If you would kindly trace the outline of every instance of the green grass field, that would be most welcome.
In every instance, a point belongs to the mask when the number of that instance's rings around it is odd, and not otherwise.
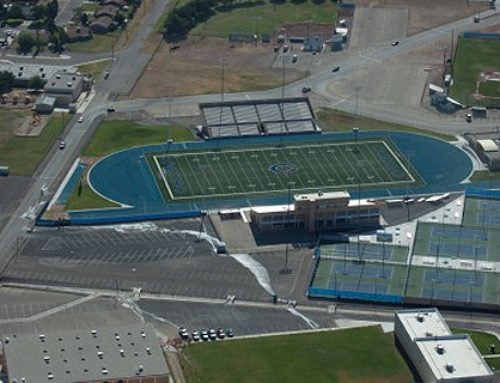
[[[484,355],[489,355],[489,346],[494,343],[496,350],[500,350],[500,343],[498,338],[491,334],[483,332],[466,329],[458,328],[453,328],[452,331],[455,334],[468,334],[480,352]]]
[[[74,210],[93,209],[106,208],[119,207],[119,205],[113,203],[107,200],[100,197],[99,195],[95,194],[85,180],[82,184],[82,188],[81,193],[82,194],[78,195],[79,184],[77,183],[67,201],[66,206],[67,211]]]
[[[310,0],[302,4],[298,4],[286,3],[277,5],[269,4],[246,8],[236,9],[229,12],[220,12],[211,18],[206,22],[199,25],[190,32],[194,34],[222,36],[227,36],[233,32],[256,33],[260,35],[265,34],[271,34],[281,26],[287,24],[305,23],[306,21],[316,24],[328,24],[333,25],[336,19],[337,5],[329,0],[321,4],[315,4]]]
[[[500,82],[498,81],[483,81],[485,82],[481,82],[479,86],[479,90],[480,94],[486,96],[499,98],[500,96]]]
[[[88,74],[92,74],[93,76],[97,76],[103,72],[109,64],[110,60],[106,59],[107,60],[102,60],[100,61],[78,66],[78,71],[82,73]]]
[[[103,34],[94,34],[90,40],[79,42],[72,43],[68,43],[67,46],[70,51],[76,52],[97,53],[111,51],[112,48],[120,33],[120,31],[116,31]]]
[[[493,371],[496,371],[500,370],[500,358],[488,358],[486,359],[485,359],[488,364]]]
[[[480,73],[486,71],[500,71],[500,40],[492,39],[461,38],[458,43],[454,66],[454,84],[451,89],[450,96],[468,105],[496,106],[500,105],[500,100],[484,99],[474,99],[473,95],[476,91],[476,86]]]
[[[182,352],[182,361],[188,383],[286,383],[290,382],[299,383],[406,383],[413,382],[413,378],[407,366],[395,347],[392,334],[383,334],[379,326],[355,329],[307,334],[266,337],[210,343],[192,344]]]
[[[26,113],[25,111],[8,110],[2,108],[0,111],[0,164],[9,166],[12,175],[31,176],[35,171],[54,143],[62,131],[69,118],[66,114],[54,114],[47,123],[40,135],[36,137],[16,137],[14,134],[15,127],[21,123]]]
[[[82,155],[92,157],[99,157],[134,146],[159,143],[165,143],[167,139],[172,138],[174,142],[183,141],[192,141],[194,137],[190,130],[186,127],[174,126],[168,126],[144,125],[131,121],[106,121],[101,124],[91,142]]]
[[[316,114],[320,126],[324,131],[341,132],[352,131],[352,128],[356,127],[363,131],[373,130],[382,131],[398,131],[421,134],[448,141],[455,141],[457,140],[455,136],[411,127],[373,119],[328,108],[321,108]]]
[[[396,153],[384,140],[359,141],[356,147],[353,141],[319,143],[280,147],[257,147],[250,149],[231,149],[218,151],[167,153],[156,154],[154,158],[157,165],[161,170],[170,199],[181,199],[256,194],[262,193],[266,194],[286,191],[289,184],[294,192],[342,189],[355,186],[359,183],[364,187],[375,187],[401,185],[418,182],[416,176],[409,173]]]

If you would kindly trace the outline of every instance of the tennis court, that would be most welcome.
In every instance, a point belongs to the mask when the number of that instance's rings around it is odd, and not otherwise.
[[[313,191],[351,188],[359,184],[363,187],[391,187],[417,183],[416,177],[404,165],[400,155],[385,140],[351,141],[317,143],[298,146],[294,145],[201,151],[190,151],[157,153],[153,155],[154,163],[158,168],[169,199],[176,200],[256,194],[285,192],[290,187],[294,191]]]
[[[493,197],[489,199],[485,194],[485,198],[466,197],[464,206],[463,225],[487,227],[500,227],[500,200]],[[484,192],[488,194],[488,191]]]
[[[474,303],[492,305],[497,305],[499,302],[499,289],[500,275],[497,273],[469,270],[445,269],[439,269],[427,267],[415,266],[411,266],[407,286],[406,297],[416,299],[445,300],[450,302],[463,303]]]
[[[321,245],[321,256],[324,258],[328,258],[343,259],[344,257],[355,260],[374,261],[391,261],[403,263],[407,261],[408,255],[408,248],[390,245],[367,243],[337,243],[339,244],[325,245]]]
[[[500,261],[500,229],[491,227],[470,226],[462,225],[461,226],[424,222],[419,222],[417,228],[413,250],[413,255],[422,256],[449,257],[454,259],[469,260],[473,261],[477,259],[481,261]]]

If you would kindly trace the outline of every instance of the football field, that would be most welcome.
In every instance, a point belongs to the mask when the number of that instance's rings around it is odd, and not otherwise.
[[[154,163],[164,184],[169,198],[173,200],[182,200],[195,198],[228,197],[235,195],[268,194],[288,191],[288,187],[295,192],[312,192],[351,188],[355,187],[359,184],[363,187],[386,187],[402,186],[417,182],[416,178],[389,144],[385,140],[355,141],[317,143],[313,144],[243,148],[230,148],[221,150],[169,152],[153,154]]]

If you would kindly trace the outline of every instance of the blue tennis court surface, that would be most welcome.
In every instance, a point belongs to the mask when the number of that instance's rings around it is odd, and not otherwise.
[[[480,229],[470,228],[459,226],[454,227],[450,225],[444,226],[445,225],[440,225],[432,228],[432,235],[434,236],[452,238],[464,238],[484,241],[488,241],[488,235],[487,231]]]
[[[451,285],[472,285],[480,287],[484,285],[484,276],[481,274],[473,272],[467,272],[444,270],[430,270],[425,272],[425,282],[433,281],[437,283],[443,283]]]
[[[390,246],[384,246],[374,245],[360,244],[359,246],[355,243],[345,243],[333,245],[331,251],[331,255],[341,257],[346,256],[346,257],[363,259],[378,260],[391,260],[393,255],[393,248]]]
[[[463,243],[451,243],[429,242],[429,249],[430,253],[434,255],[454,257],[465,258],[475,258],[476,256],[479,258],[486,258],[487,254],[487,247],[484,245],[475,245]]]

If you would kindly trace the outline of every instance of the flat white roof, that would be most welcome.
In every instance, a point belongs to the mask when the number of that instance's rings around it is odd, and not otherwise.
[[[252,206],[251,211],[255,211],[254,212],[259,214],[268,213],[281,213],[285,212],[290,211],[290,212],[295,210],[295,208],[294,204],[290,204],[290,205],[285,204],[283,205],[259,206],[253,207]]]
[[[369,207],[376,206],[376,205],[373,201],[369,201],[365,199],[360,199],[362,200],[350,200],[348,204],[349,207],[358,207],[356,206],[365,207]]]
[[[350,194],[348,192],[344,191],[337,191],[333,192],[325,192],[301,194],[298,194],[294,195],[294,197],[296,201],[305,200],[313,201],[320,200],[335,199],[346,198],[350,198]]]
[[[433,308],[434,309],[408,310],[397,311],[396,315],[403,325],[412,340],[419,338],[430,337],[443,336],[451,334],[448,326],[437,309]]]
[[[434,375],[438,381],[444,379],[450,379],[469,378],[481,376],[493,376],[492,372],[475,347],[468,335],[450,335],[450,336],[434,339],[435,338],[419,339],[416,343],[420,351],[425,358]],[[442,348],[442,353],[438,353],[438,348]]]

